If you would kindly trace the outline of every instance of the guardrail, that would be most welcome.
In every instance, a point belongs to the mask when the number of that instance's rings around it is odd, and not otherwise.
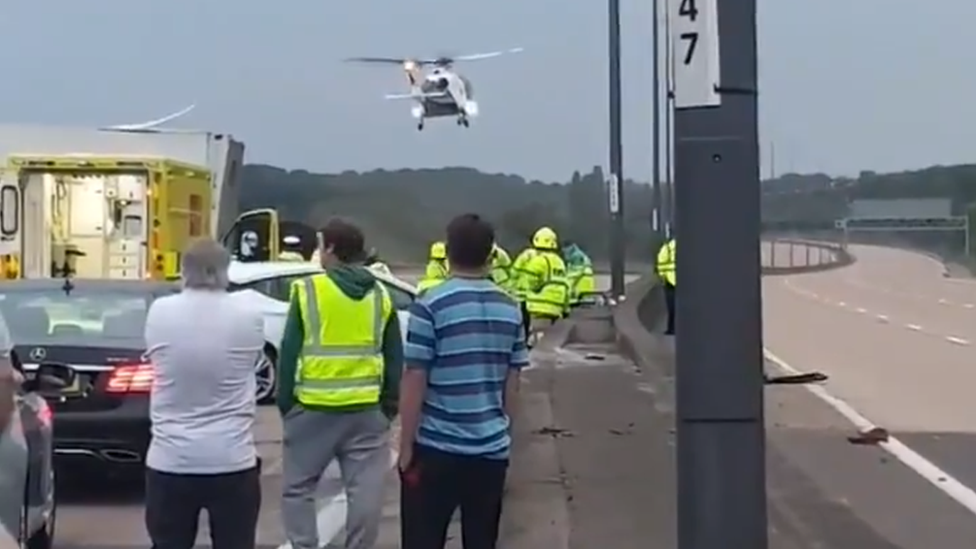
[[[857,260],[848,250],[845,242],[839,239],[835,241],[826,239],[810,240],[792,236],[764,237],[761,243],[762,276],[773,276],[819,272],[846,266]],[[659,282],[654,275],[643,277],[629,285],[626,298],[630,312],[625,314],[635,314],[645,330],[651,331],[659,324],[664,312],[664,299]],[[626,341],[620,341],[627,347],[630,344]],[[621,340],[632,339],[625,336]]]
[[[648,375],[658,377],[661,382],[653,385],[670,394],[673,377],[672,351],[667,351],[666,347],[654,342],[653,332],[658,332],[665,312],[664,296],[659,282],[655,276],[646,276],[628,285],[625,301],[615,304],[612,310],[614,330],[622,350]],[[779,236],[766,238],[761,242],[762,276],[770,276],[819,272],[850,265],[856,258],[850,254],[844,241],[818,240]],[[767,376],[766,384],[776,384],[809,383],[823,381],[826,377],[816,371],[797,375],[781,376]],[[654,365],[666,367],[664,371],[658,371]],[[673,395],[664,399],[673,402]]]
[[[851,264],[855,259],[847,249],[846,242],[841,241],[837,242],[826,240],[809,240],[797,238],[791,238],[774,237],[761,241],[762,274],[766,276],[815,272],[837,268]]]

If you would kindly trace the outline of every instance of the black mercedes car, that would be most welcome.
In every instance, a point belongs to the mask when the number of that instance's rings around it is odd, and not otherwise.
[[[28,374],[46,364],[68,365],[75,374],[70,385],[55,393],[45,395],[54,415],[54,448],[56,466],[69,465],[71,471],[82,465],[107,466],[106,472],[141,472],[150,437],[149,395],[153,379],[153,369],[144,360],[144,328],[149,305],[159,297],[180,291],[176,284],[141,280],[118,280],[47,279],[0,281],[0,312],[7,322],[16,353]]]

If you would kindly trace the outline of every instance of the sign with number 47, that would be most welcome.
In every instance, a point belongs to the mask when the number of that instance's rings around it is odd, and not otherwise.
[[[716,90],[720,81],[720,68],[717,0],[668,0],[668,23],[671,33],[671,57],[669,61],[673,72],[672,82],[676,109],[690,108],[713,107],[721,105],[721,94]]]

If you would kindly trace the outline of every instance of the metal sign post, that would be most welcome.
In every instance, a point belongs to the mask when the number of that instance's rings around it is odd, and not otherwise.
[[[661,185],[661,118],[662,114],[661,93],[661,77],[662,65],[660,56],[661,50],[660,16],[661,0],[652,0],[653,7],[652,26],[653,30],[652,35],[653,43],[652,47],[653,67],[652,84],[653,88],[652,95],[653,110],[652,121],[652,194],[653,198],[652,215],[652,229],[658,239],[663,239],[662,200],[663,196]]]
[[[677,294],[677,441],[679,549],[768,548],[767,532],[763,406],[763,370],[760,271],[760,202],[757,106],[756,0],[668,0],[674,73],[676,234],[680,249],[676,258],[680,288]]]
[[[609,183],[611,223],[610,232],[611,285],[613,297],[618,298],[624,295],[625,246],[624,199],[621,187],[623,183],[622,166],[621,78],[620,0],[608,0],[609,97],[610,147],[610,174]]]

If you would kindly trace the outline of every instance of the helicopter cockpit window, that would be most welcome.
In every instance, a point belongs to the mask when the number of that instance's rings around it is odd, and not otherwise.
[[[469,79],[463,76],[459,75],[458,76],[463,83],[465,88],[467,98],[471,99],[475,97],[474,96],[473,87]]]

